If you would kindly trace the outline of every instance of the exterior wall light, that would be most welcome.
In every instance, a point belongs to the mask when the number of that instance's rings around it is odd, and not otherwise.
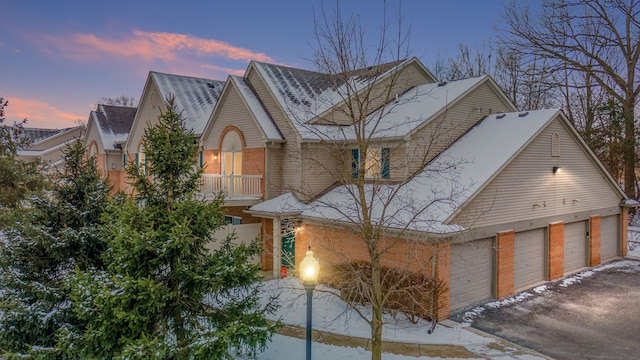
[[[560,167],[558,166],[554,166],[552,169],[553,174],[556,174],[560,169]]]

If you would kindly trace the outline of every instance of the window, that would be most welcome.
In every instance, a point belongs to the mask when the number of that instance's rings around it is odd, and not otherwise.
[[[559,157],[560,155],[560,142],[559,135],[558,133],[554,133],[552,134],[551,145],[551,156],[554,157]]]
[[[233,216],[225,215],[225,224],[230,225],[238,225],[242,224],[242,218],[237,216]]]
[[[389,179],[389,172],[390,152],[389,148],[371,148],[367,150],[366,156],[362,159],[359,153],[359,149],[352,149],[352,172],[353,178],[358,178],[359,164],[363,166],[365,172],[364,177],[370,179],[376,178]]]
[[[136,155],[136,166],[138,167],[143,166],[144,171],[145,175],[148,173],[147,159],[145,154],[144,151],[144,144],[141,143],[138,148],[138,152]]]

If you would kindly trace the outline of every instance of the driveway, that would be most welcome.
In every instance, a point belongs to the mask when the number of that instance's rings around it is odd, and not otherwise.
[[[471,321],[473,327],[498,336],[556,359],[640,359],[640,260],[625,259],[609,263],[539,287],[503,300],[486,303],[466,313],[467,322]],[[461,313],[455,320],[463,321]]]

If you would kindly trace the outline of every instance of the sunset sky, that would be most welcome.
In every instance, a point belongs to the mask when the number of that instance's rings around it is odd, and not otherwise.
[[[309,60],[314,42],[314,12],[318,15],[322,5],[322,0],[190,1],[95,1],[87,0],[41,1],[0,1],[0,96],[10,100],[5,114],[9,122],[28,118],[27,127],[65,128],[87,120],[90,112],[103,97],[129,96],[139,99],[149,71],[153,71],[223,80],[230,74],[242,75],[251,59],[314,70]],[[494,27],[500,22],[503,0],[480,1],[476,0],[402,0],[403,25],[410,26],[412,54],[429,67],[440,57],[455,55],[458,44],[463,43],[472,48],[488,47],[495,36]],[[377,34],[383,22],[383,0],[345,0],[340,2],[343,15],[357,14],[371,37]],[[389,22],[393,22],[397,0],[387,0]],[[323,5],[331,12],[335,7],[335,1],[326,0]]]

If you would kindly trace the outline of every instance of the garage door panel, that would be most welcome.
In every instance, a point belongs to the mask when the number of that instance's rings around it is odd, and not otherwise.
[[[545,229],[537,229],[528,231],[520,232],[515,234],[514,273],[514,283],[515,289],[520,289],[545,280],[546,279],[545,262]]]
[[[618,250],[618,215],[603,217],[601,221],[601,258],[603,261],[611,259],[619,255]]]
[[[586,238],[587,229],[585,220],[584,221],[565,224],[564,231],[564,271],[567,273],[581,268],[587,266],[587,236]]]
[[[492,298],[493,260],[493,239],[489,238],[465,243],[451,245],[450,299],[451,311],[488,298]]]

